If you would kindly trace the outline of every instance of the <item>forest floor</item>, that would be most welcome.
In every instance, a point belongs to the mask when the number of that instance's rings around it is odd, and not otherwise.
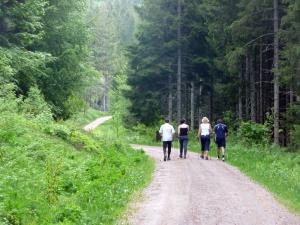
[[[143,225],[202,225],[231,224],[242,225],[247,224],[251,225],[256,224],[277,225],[299,225],[300,221],[299,217],[291,213],[276,200],[273,195],[258,184],[254,182],[244,175],[236,168],[228,164],[214,158],[208,161],[200,159],[197,153],[190,152],[186,160],[178,158],[178,150],[173,148],[172,152],[171,161],[162,162],[162,151],[161,147],[138,145],[131,145],[136,149],[142,149],[156,161],[156,167],[151,184],[144,191],[141,198],[131,203],[126,218],[121,221],[120,224]],[[95,128],[111,118],[106,117],[92,122],[89,127]]]

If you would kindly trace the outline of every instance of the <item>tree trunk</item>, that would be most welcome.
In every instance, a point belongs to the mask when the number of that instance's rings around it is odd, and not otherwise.
[[[250,85],[250,101],[251,109],[250,107],[251,115],[251,121],[256,122],[256,104],[255,87],[255,71],[253,69],[253,59],[251,55],[249,55],[249,67]]]
[[[243,106],[242,91],[243,76],[242,67],[239,75],[240,79],[240,81],[238,89],[239,94],[238,99],[238,108],[239,120],[242,121],[243,119]]]
[[[201,119],[203,115],[202,110],[202,101],[203,103],[202,98],[202,92],[203,88],[202,84],[200,84],[199,89],[199,107],[198,114],[199,112],[198,116],[199,120],[199,124],[201,123]]]
[[[246,120],[249,120],[249,87],[248,83],[249,79],[249,62],[248,53],[246,56],[246,64],[245,77],[244,81],[245,79],[245,108],[246,112],[245,117],[246,115]]]
[[[259,118],[260,116],[259,120],[262,124],[264,122],[264,118],[263,113],[264,112],[263,107],[263,52],[262,45],[260,45],[260,61],[259,78]]]
[[[171,123],[172,120],[173,112],[173,102],[172,87],[172,76],[170,73],[168,76],[168,84],[169,82],[168,87],[169,91],[168,96],[168,117]]]
[[[109,75],[107,74],[105,75],[104,76],[104,89],[105,89],[103,97],[103,102],[102,107],[104,112],[108,112],[109,110]]]
[[[209,118],[212,123],[213,120],[213,112],[214,106],[213,108],[214,100],[214,78],[212,73],[210,77],[211,78],[210,81],[210,87],[211,89],[209,93]]]
[[[279,38],[278,34],[279,28],[279,24],[278,5],[278,0],[273,0],[274,8],[274,143],[276,144],[280,144],[279,141],[279,91],[279,70],[278,72],[279,66]]]
[[[191,130],[193,130],[195,125],[194,122],[195,104],[194,106],[194,82],[191,82],[191,103],[190,101],[191,107],[191,122],[190,126]]]
[[[177,8],[178,18],[177,37],[178,44],[177,55],[177,122],[179,122],[181,118],[181,114],[182,110],[181,108],[182,102],[182,92],[181,88],[182,84],[182,55],[181,38],[182,34],[181,33],[181,15],[182,11],[181,0],[178,0]]]
[[[291,86],[290,90],[289,101],[290,105],[292,105],[294,100],[294,96],[293,87]]]

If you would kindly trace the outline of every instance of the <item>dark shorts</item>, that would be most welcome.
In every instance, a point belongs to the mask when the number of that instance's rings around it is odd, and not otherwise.
[[[202,136],[202,134],[200,138],[201,146],[201,150],[204,151],[209,151],[210,149],[210,135]]]
[[[226,139],[224,138],[216,138],[216,143],[218,147],[219,148],[224,147],[225,149],[226,145]]]

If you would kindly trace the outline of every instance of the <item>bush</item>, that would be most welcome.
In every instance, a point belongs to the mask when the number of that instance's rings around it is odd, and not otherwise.
[[[269,140],[268,135],[268,130],[265,125],[260,124],[249,121],[247,122],[242,122],[238,131],[238,138],[243,142],[249,145],[256,144],[263,144],[263,145],[267,144]]]
[[[75,95],[71,95],[64,104],[65,111],[67,118],[68,118],[77,113],[87,108],[87,104],[85,103],[84,99]]]
[[[15,88],[16,88],[14,84],[9,83],[7,84],[1,84],[0,87],[0,111],[1,113],[6,112],[12,112],[16,113],[18,110],[18,106],[22,100],[22,99],[16,97],[15,92]]]
[[[39,123],[40,122],[46,122],[52,121],[52,117],[51,110],[49,106],[46,102],[43,96],[40,91],[37,87],[31,87],[28,93],[28,97],[24,100],[21,106],[21,111],[25,114],[27,118],[32,119],[37,119]]]
[[[229,111],[227,111],[223,113],[223,118],[224,122],[227,126],[229,128],[234,131],[237,131],[239,125],[239,121],[238,117],[235,112]]]
[[[299,125],[294,125],[294,130],[293,128],[290,134],[290,140],[291,142],[289,148],[290,150],[296,152],[296,151],[300,151],[300,125],[298,124]]]

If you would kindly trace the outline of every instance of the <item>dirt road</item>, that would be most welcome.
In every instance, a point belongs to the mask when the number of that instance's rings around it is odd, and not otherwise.
[[[91,131],[96,128],[100,125],[113,118],[111,117],[113,116],[105,116],[107,117],[103,117],[99,118],[96,120],[92,122],[84,127],[84,130],[89,132],[90,131]]]
[[[133,147],[138,149],[142,148],[152,157],[156,160],[156,168],[153,181],[149,187],[145,190],[141,201],[133,204],[132,209],[133,213],[129,217],[129,224],[136,225],[247,225],[277,225],[300,225],[300,218],[295,216],[290,213],[276,201],[273,196],[260,186],[251,181],[236,169],[229,165],[220,161],[214,160],[207,161],[199,159],[196,154],[190,153],[187,160],[177,159],[178,152],[173,152],[171,161],[163,162],[161,148],[133,145]]]

